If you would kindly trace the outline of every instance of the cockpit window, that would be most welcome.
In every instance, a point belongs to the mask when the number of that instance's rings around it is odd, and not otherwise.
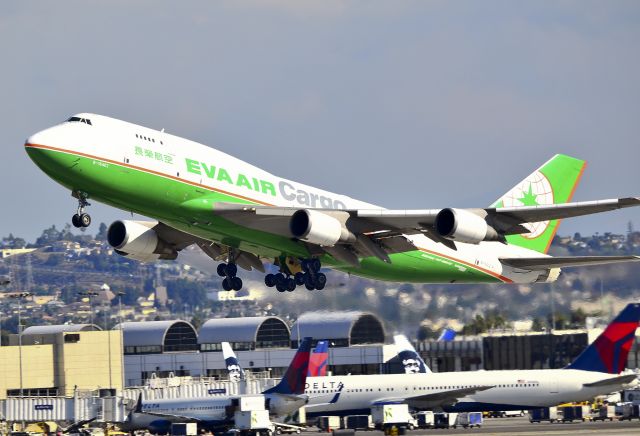
[[[67,122],[81,122],[90,125],[92,125],[91,120],[89,119],[77,117],[73,116],[68,119]]]

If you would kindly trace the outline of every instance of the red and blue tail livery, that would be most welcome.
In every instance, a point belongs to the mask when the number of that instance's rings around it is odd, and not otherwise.
[[[305,337],[301,343],[289,366],[280,382],[275,386],[262,393],[294,394],[299,395],[304,393],[309,364],[312,337]]]
[[[312,377],[327,376],[328,354],[328,340],[322,340],[317,342],[317,344],[310,358],[308,376]]]
[[[626,306],[589,347],[587,347],[566,369],[572,369],[618,374],[624,370],[629,352],[634,340],[636,330],[640,322],[640,303],[631,303]]]

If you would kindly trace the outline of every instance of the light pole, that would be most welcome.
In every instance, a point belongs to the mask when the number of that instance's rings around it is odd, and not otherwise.
[[[32,294],[28,292],[20,292],[7,295],[11,298],[17,299],[18,303],[18,328],[19,350],[19,391],[20,397],[23,397],[23,379],[22,356],[22,332],[21,305],[22,299],[31,296]]]
[[[122,306],[121,302],[122,296],[126,294],[121,291],[117,291],[118,301],[118,323],[120,327],[119,340],[120,349],[121,373],[121,390],[123,390],[125,386],[124,358],[123,334],[123,330],[122,323],[123,322],[122,315]]]
[[[84,297],[88,297],[89,301],[90,313],[90,323],[92,327],[93,325],[93,319],[92,298],[95,296],[99,295],[99,293],[94,291],[87,291],[85,292],[79,292],[78,295],[84,298]]]

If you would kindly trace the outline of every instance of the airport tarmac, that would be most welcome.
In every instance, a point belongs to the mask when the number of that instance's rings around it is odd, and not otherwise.
[[[485,419],[482,427],[470,429],[459,428],[455,429],[421,429],[406,432],[407,436],[414,436],[448,434],[460,435],[487,434],[532,435],[581,435],[596,434],[600,436],[617,435],[627,435],[640,434],[640,420],[627,421],[597,422],[548,423],[530,423],[528,417],[503,418],[495,418]],[[382,436],[385,434],[379,431],[363,432],[358,431],[357,433],[375,436]]]

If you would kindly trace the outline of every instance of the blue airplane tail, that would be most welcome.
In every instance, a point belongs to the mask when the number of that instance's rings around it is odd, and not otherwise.
[[[440,335],[437,340],[440,341],[444,342],[448,342],[453,341],[456,336],[456,334],[455,330],[451,329],[452,328],[445,327],[442,331]]]
[[[239,362],[233,350],[228,342],[222,342],[223,357],[225,361],[225,365],[228,371],[229,380],[236,382],[245,379],[244,371]]]
[[[308,371],[312,337],[305,337],[301,343],[294,357],[278,385],[264,391],[263,393],[298,394],[304,394],[306,379]]]
[[[328,356],[328,350],[329,344],[327,340],[321,340],[323,341],[318,341],[316,347],[311,355],[309,365],[308,376],[311,377],[326,376],[327,372]]]
[[[565,368],[607,373],[612,374],[618,374],[624,370],[629,352],[634,340],[636,330],[640,322],[640,303],[631,303],[626,306],[598,337],[594,342],[590,345],[570,364]]]

